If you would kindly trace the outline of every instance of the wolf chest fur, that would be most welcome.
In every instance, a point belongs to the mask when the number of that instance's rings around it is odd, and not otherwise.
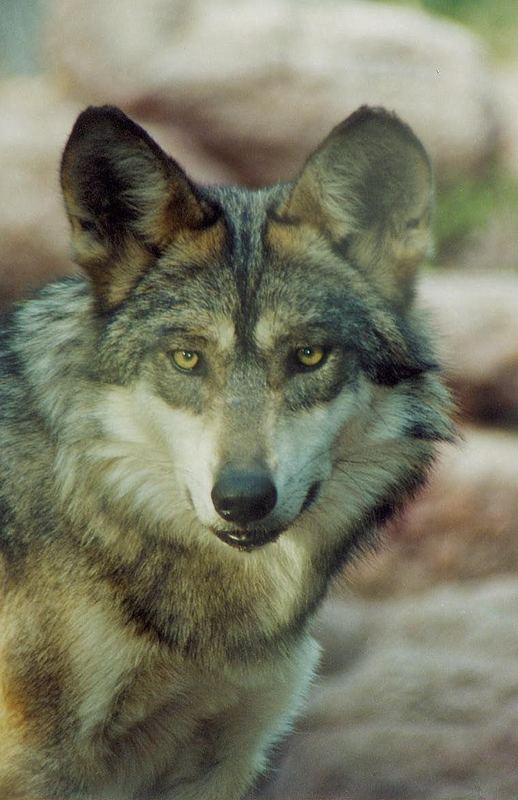
[[[51,284],[17,308],[3,321],[0,359],[0,798],[31,800],[239,800],[266,764],[269,750],[292,725],[313,676],[319,651],[307,628],[333,576],[421,484],[432,461],[436,442],[452,437],[448,402],[422,320],[413,305],[414,272],[429,248],[432,181],[426,152],[409,128],[386,110],[362,108],[330,133],[293,182],[257,191],[195,185],[141,128],[115,108],[89,108],[78,118],[63,155],[61,175],[74,257],[84,274]]]

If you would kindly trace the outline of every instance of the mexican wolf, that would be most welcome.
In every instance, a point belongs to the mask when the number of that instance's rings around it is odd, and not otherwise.
[[[257,191],[195,185],[144,131],[115,107],[89,108],[78,118],[63,155],[61,176],[75,259],[85,274],[56,282],[18,307],[4,323],[0,373],[0,797],[16,800],[238,800],[265,767],[269,749],[290,727],[312,679],[319,651],[307,629],[333,575],[424,480],[437,441],[450,438],[449,401],[413,299],[414,270],[428,250],[432,191],[430,166],[422,145],[407,126],[385,110],[363,107],[337,127],[309,159],[296,182]]]

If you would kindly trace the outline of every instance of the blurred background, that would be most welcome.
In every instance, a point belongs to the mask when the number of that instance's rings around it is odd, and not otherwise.
[[[386,3],[370,0],[152,0],[140,3],[118,0],[0,0],[0,305],[6,306],[50,278],[72,271],[57,177],[60,154],[77,113],[87,104],[115,103],[139,121],[198,181],[258,185],[293,176],[309,152],[333,126],[362,103],[383,104],[410,123],[432,154],[437,180],[436,257],[425,267],[418,301],[430,311],[449,383],[458,401],[462,439],[456,447],[445,447],[429,486],[403,516],[387,528],[384,549],[350,568],[339,580],[314,627],[324,647],[322,673],[312,693],[307,712],[276,757],[276,768],[253,795],[264,800],[518,800],[518,3],[513,0],[417,0]]]

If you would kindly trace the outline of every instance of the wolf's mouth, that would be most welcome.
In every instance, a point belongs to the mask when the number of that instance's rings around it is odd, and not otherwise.
[[[239,550],[249,552],[276,540],[284,530],[283,528],[277,529],[260,531],[224,530],[220,530],[213,528],[212,530],[221,541]]]
[[[303,512],[309,509],[317,500],[321,484],[319,480],[311,486],[307,494],[301,509],[302,513]]]

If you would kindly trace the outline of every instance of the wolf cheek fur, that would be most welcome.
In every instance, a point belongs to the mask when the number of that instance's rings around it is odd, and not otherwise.
[[[252,192],[230,187],[198,188],[140,127],[114,108],[91,108],[79,116],[63,155],[62,183],[75,257],[86,276],[57,282],[18,308],[4,326],[1,361],[0,544],[0,797],[46,800],[238,800],[264,767],[271,746],[289,727],[305,696],[318,654],[307,628],[330,580],[342,564],[421,483],[432,460],[436,441],[451,438],[448,395],[441,385],[423,324],[413,305],[414,273],[430,245],[431,177],[427,154],[408,127],[382,109],[363,108],[332,131],[293,183]]]

